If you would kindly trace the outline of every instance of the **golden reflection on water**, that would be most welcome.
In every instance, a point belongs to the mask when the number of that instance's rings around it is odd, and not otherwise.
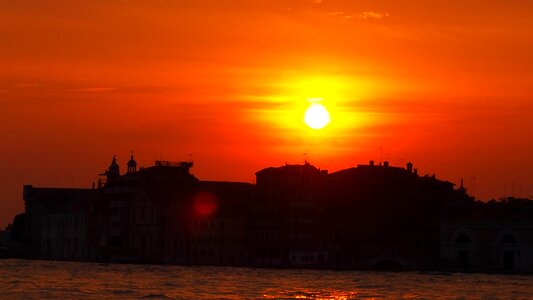
[[[472,299],[533,299],[533,277],[527,276],[475,274],[419,273],[414,272],[402,273],[347,271],[291,270],[223,267],[138,265],[116,264],[105,264],[7,259],[0,261],[0,299],[161,299],[311,299],[315,300],[366,299],[455,299],[459,298]]]
[[[329,295],[325,296],[326,295],[315,295],[318,294],[322,294],[319,292],[313,292],[309,291],[302,294],[291,295],[290,298],[297,299],[302,299],[325,300],[346,300],[350,299],[355,298],[357,292],[333,292]],[[287,299],[287,295],[275,294],[263,294],[261,298],[270,299]]]

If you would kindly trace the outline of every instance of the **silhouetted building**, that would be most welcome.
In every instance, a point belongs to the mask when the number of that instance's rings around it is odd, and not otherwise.
[[[9,226],[4,230],[0,230],[0,258],[7,258],[11,256],[12,251],[10,248],[11,244],[10,233],[10,228]]]
[[[467,218],[456,221],[443,222],[441,228],[441,266],[449,270],[472,271],[485,271],[533,273],[533,201],[526,199],[517,199],[510,197],[499,201],[493,201],[486,203],[479,203],[475,212]]]
[[[114,261],[124,261],[191,264],[219,264],[245,265],[248,259],[245,242],[246,225],[247,217],[246,213],[253,188],[252,184],[227,182],[201,182],[190,173],[192,162],[179,162],[157,161],[152,167],[135,170],[132,158],[128,164],[128,173],[111,179],[100,190],[100,198],[102,233],[100,247],[103,259]]]
[[[248,252],[247,235],[250,207],[254,185],[246,183],[203,181],[198,184],[196,192],[191,200],[188,213],[190,217],[189,228],[189,259],[190,264],[248,266]]]
[[[250,231],[252,264],[257,265],[280,266],[292,266],[325,265],[327,257],[326,233],[327,229],[324,225],[326,221],[325,208],[327,204],[326,193],[327,171],[318,169],[307,162],[303,165],[287,165],[276,168],[266,168],[256,173],[256,196],[254,200],[251,226]]]
[[[154,166],[137,170],[132,156],[128,164],[128,173],[121,175],[114,172],[118,170],[115,157],[106,174],[114,174],[99,191],[99,218],[102,225],[99,246],[102,258],[114,261],[164,262],[165,226],[173,216],[167,214],[167,209],[185,202],[191,195],[198,180],[188,171],[192,166],[192,162],[180,162],[156,161]]]
[[[91,200],[97,190],[91,189],[57,188],[37,188],[30,185],[25,185],[23,195],[25,203],[25,224],[24,243],[27,247],[29,257],[40,257],[60,259],[86,259],[90,258],[88,247],[89,224]]]
[[[439,257],[439,233],[441,221],[467,213],[474,201],[464,193],[454,189],[452,183],[439,180],[434,176],[419,176],[411,163],[407,163],[407,168],[393,167],[387,162],[376,166],[371,160],[370,165],[362,165],[330,174],[328,188],[328,218],[330,224],[328,242],[330,249],[330,262],[336,265],[355,268],[384,268],[391,269],[420,268],[437,265]]]
[[[462,184],[456,190],[453,183],[437,179],[435,175],[420,176],[410,161],[405,168],[392,166],[388,163],[361,165],[329,174],[308,163],[265,168],[256,173],[256,184],[233,182],[201,181],[189,172],[193,162],[156,161],[153,167],[139,168],[132,154],[125,174],[121,174],[116,155],[94,189],[36,188],[30,185],[24,186],[25,213],[17,216],[10,228],[10,235],[19,255],[35,258],[181,264],[284,267],[311,267],[345,269],[429,269],[442,267],[453,270],[469,270],[533,272],[533,214],[532,201],[511,198],[487,203],[475,203]]]

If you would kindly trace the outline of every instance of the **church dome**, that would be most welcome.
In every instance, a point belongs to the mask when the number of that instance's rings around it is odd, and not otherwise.
[[[119,166],[117,162],[116,156],[113,156],[113,160],[108,169],[108,174],[112,176],[119,176],[120,174],[120,170]]]

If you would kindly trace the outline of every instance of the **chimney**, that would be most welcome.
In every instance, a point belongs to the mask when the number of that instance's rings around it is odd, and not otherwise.
[[[417,168],[414,168],[414,175],[418,175],[418,171]]]
[[[369,166],[374,166],[374,162],[375,164],[374,160],[370,160],[369,162]]]
[[[409,161],[406,165],[407,167],[407,171],[408,173],[412,173],[413,171],[413,164],[410,162]]]
[[[384,167],[389,167],[389,161],[384,161]]]

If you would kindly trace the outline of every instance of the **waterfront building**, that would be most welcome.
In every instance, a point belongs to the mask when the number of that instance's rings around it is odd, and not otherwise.
[[[23,240],[29,257],[42,257],[46,258],[80,260],[92,258],[88,247],[90,239],[90,222],[91,202],[96,193],[96,189],[60,188],[41,188],[25,185],[23,191],[23,197],[25,204],[24,226],[25,230]]]
[[[360,165],[330,174],[328,178],[328,218],[330,225],[328,240],[330,260],[335,265],[352,268],[420,269],[435,266],[439,258],[439,225],[441,221],[467,214],[475,201],[460,189],[455,191],[453,183],[437,179],[434,175],[419,176],[412,163],[408,163],[405,168],[392,166],[386,161],[379,164],[370,161],[368,165]]]
[[[219,265],[245,265],[248,259],[245,242],[246,223],[248,218],[247,209],[253,189],[253,185],[244,183],[200,181],[189,172],[193,162],[180,162],[156,161],[154,166],[137,170],[133,155],[128,163],[128,173],[121,175],[117,171],[115,158],[105,174],[107,178],[99,190],[100,224],[101,241],[98,246],[102,259],[111,261]]]
[[[33,258],[202,265],[260,266],[273,267],[310,267],[344,269],[435,269],[440,267],[459,270],[479,270],[521,272],[533,272],[532,209],[531,201],[511,199],[483,204],[470,197],[462,184],[456,189],[453,183],[437,179],[435,175],[420,176],[411,162],[404,167],[391,166],[388,162],[376,164],[372,161],[368,164],[329,173],[308,163],[265,168],[256,173],[256,184],[238,182],[202,181],[190,173],[192,162],[155,161],[155,165],[139,169],[132,154],[122,175],[116,156],[95,186],[89,189],[24,187],[25,213],[16,217],[10,230],[19,255]]]
[[[487,203],[478,203],[478,207],[474,213],[467,218],[461,220],[442,222],[441,227],[441,234],[440,255],[442,267],[450,270],[467,271],[483,271],[521,273],[533,273],[533,201],[526,199],[517,199],[511,197]]]
[[[232,182],[201,181],[198,185],[197,191],[191,200],[189,215],[189,256],[191,264],[246,266],[249,262],[249,257],[247,239],[248,227],[250,220],[250,209],[254,186],[248,183]]]
[[[166,241],[165,227],[173,216],[166,214],[168,207],[175,207],[177,203],[184,203],[191,195],[198,179],[189,172],[193,162],[180,162],[156,161],[154,166],[137,170],[133,155],[128,163],[128,172],[122,175],[116,173],[115,158],[106,173],[107,181],[99,190],[100,219],[102,226],[100,230],[101,236],[99,247],[102,254],[102,259],[113,261],[154,262],[160,263],[164,261],[164,248]]]
[[[308,266],[325,265],[327,261],[327,247],[325,238],[327,229],[325,226],[326,222],[325,208],[327,204],[326,193],[326,187],[328,172],[317,168],[306,162],[302,165],[289,165],[266,168],[256,173],[256,196],[254,200],[250,232],[252,264],[256,265],[279,266]]]

